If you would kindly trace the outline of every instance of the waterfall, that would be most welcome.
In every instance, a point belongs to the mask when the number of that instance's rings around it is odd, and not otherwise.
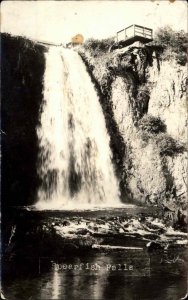
[[[96,91],[90,77],[82,60],[78,53],[72,50],[59,47],[51,46],[46,54],[46,67],[44,77],[44,82],[43,101],[41,109],[40,125],[37,130],[39,144],[38,173],[41,183],[38,192],[38,200],[36,207],[43,209],[59,209],[72,208],[108,206],[116,206],[119,202],[119,190],[117,180],[115,176],[111,159],[112,155],[109,144],[110,139],[106,128],[104,116],[99,101]]]

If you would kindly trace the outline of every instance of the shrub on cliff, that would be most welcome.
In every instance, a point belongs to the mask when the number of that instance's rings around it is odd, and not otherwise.
[[[86,41],[83,46],[85,50],[87,50],[91,52],[101,53],[102,52],[108,52],[109,48],[114,44],[114,39],[112,36],[111,38],[103,39],[102,40],[91,38],[87,40]]]
[[[165,132],[166,130],[166,126],[163,122],[159,117],[155,117],[150,115],[144,115],[143,118],[138,121],[138,128],[143,131],[149,133],[153,134],[157,134],[161,132]]]
[[[186,150],[184,145],[179,142],[166,133],[160,133],[156,138],[156,142],[158,146],[160,149],[160,155],[174,156],[175,155],[179,153],[181,153],[185,151]]]
[[[156,33],[154,40],[156,42],[164,47],[163,57],[161,57],[165,60],[168,60],[172,58],[175,58],[178,63],[182,65],[185,65],[187,61],[187,50],[188,38],[188,34],[183,31],[184,30],[178,31],[174,31],[170,26],[166,26],[164,27],[159,29]]]

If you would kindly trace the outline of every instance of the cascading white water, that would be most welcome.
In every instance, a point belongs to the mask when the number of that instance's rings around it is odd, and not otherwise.
[[[109,138],[105,124],[104,116],[100,105],[98,97],[90,77],[83,62],[78,53],[73,50],[52,46],[46,54],[46,68],[44,76],[44,100],[41,113],[41,124],[37,131],[39,140],[39,145],[40,151],[38,165],[38,173],[41,180],[41,185],[38,192],[38,197],[37,208],[51,209],[82,208],[105,206],[116,206],[119,202],[119,194],[118,183],[114,173],[113,166],[111,160],[111,152],[109,144]]]

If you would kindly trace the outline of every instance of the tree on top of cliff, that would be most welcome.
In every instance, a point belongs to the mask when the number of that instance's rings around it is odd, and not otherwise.
[[[187,61],[187,54],[188,38],[188,34],[183,31],[184,30],[178,31],[174,31],[170,26],[166,26],[159,29],[158,30],[155,35],[154,42],[163,46],[164,50],[163,57],[163,59],[168,60],[172,59],[170,58],[175,58],[178,63],[182,65],[185,65]]]

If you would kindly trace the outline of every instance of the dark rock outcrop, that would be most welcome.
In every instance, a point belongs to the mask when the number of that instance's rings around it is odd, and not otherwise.
[[[28,40],[21,37],[13,37],[7,34],[2,34],[1,39],[1,47],[2,71],[1,84],[2,90],[1,94],[2,100],[2,119],[1,124],[2,134],[1,136],[2,148],[2,207],[6,200],[6,208],[10,205],[27,205],[33,203],[38,183],[36,168],[38,145],[36,130],[39,121],[40,105],[42,100],[43,78],[45,63],[44,54],[45,48]]]

